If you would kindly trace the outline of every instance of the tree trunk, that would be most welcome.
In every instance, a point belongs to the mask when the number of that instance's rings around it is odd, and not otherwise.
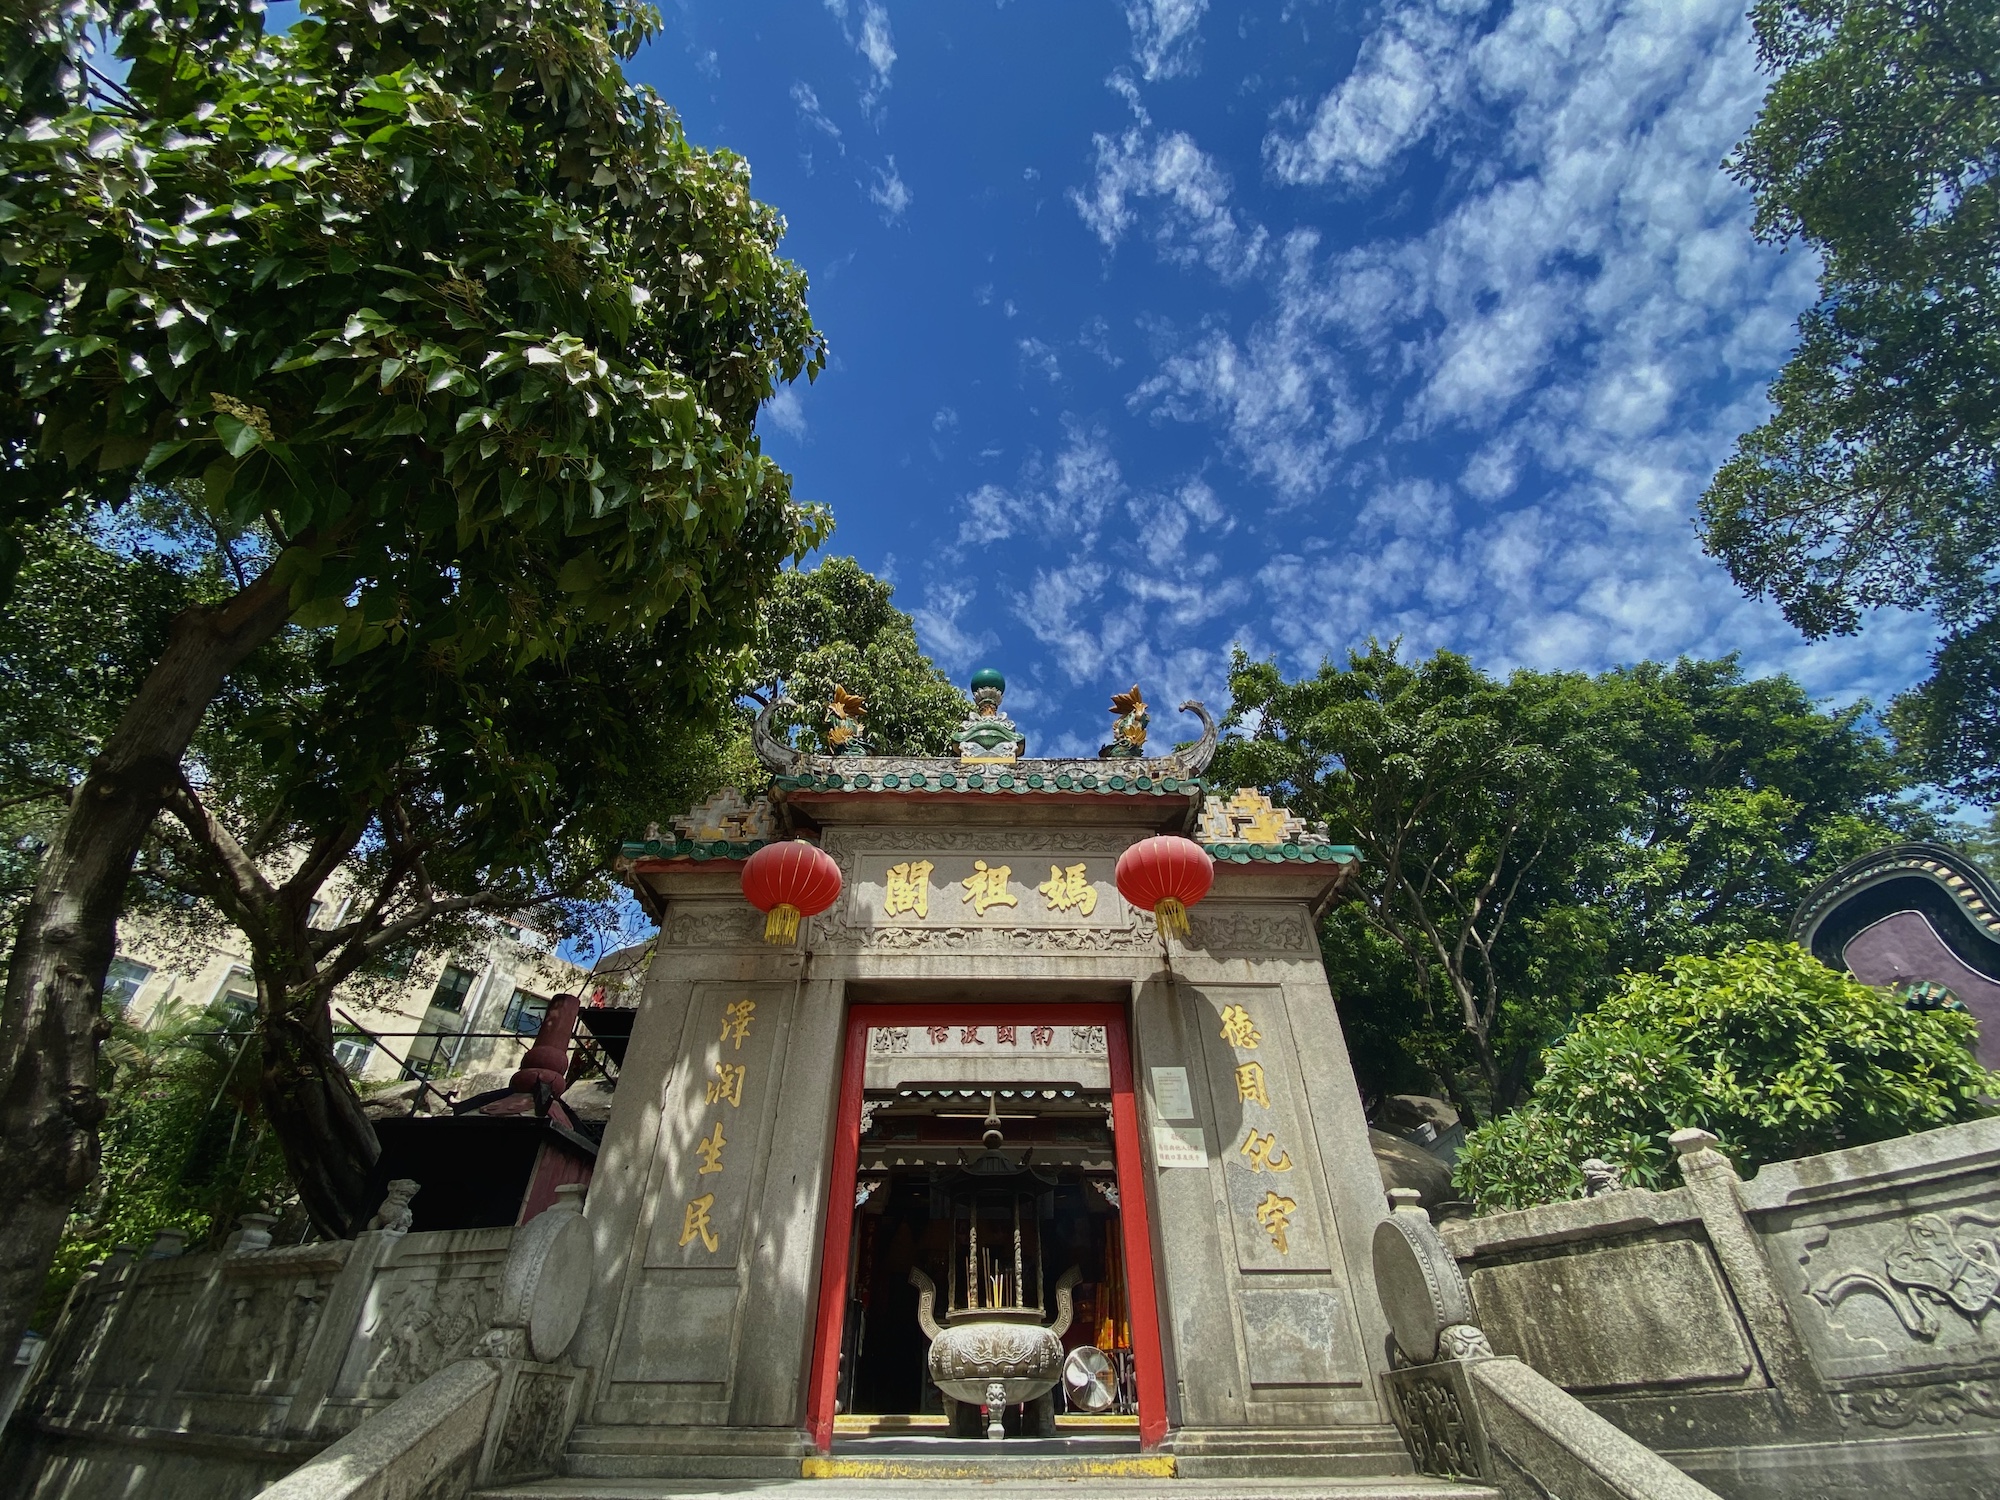
[[[230,672],[282,628],[290,612],[288,590],[267,573],[225,603],[186,611],[175,620],[166,647],[75,792],[61,831],[43,859],[33,895],[21,918],[7,976],[4,1017],[0,1017],[0,1203],[0,1357],[11,1355],[32,1313],[74,1198],[94,1177],[99,1163],[98,1127],[106,1108],[97,1091],[97,1048],[104,1031],[100,1000],[131,866],[200,720]]]
[[[260,1003],[263,1008],[260,1102],[284,1153],[289,1173],[315,1226],[332,1238],[348,1238],[364,1227],[378,1205],[370,1200],[369,1178],[381,1150],[353,1084],[334,1056],[327,1002],[310,979],[291,987],[272,987],[260,977]]]

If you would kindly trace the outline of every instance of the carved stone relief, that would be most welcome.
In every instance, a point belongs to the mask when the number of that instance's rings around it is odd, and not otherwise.
[[[1484,1446],[1475,1415],[1460,1391],[1460,1378],[1451,1366],[1419,1366],[1390,1371],[1386,1378],[1396,1422],[1411,1453],[1413,1462],[1419,1473],[1450,1479],[1476,1479],[1484,1474]]]
[[[670,910],[658,940],[666,945],[680,947],[724,947],[755,946],[762,942],[764,915],[744,904],[740,906],[717,906],[675,907]]]
[[[194,1389],[234,1393],[264,1392],[286,1386],[295,1379],[324,1307],[329,1285],[316,1276],[258,1276],[231,1277],[225,1284],[218,1326],[209,1338],[190,1383]]]
[[[524,1370],[517,1375],[494,1460],[494,1480],[508,1480],[553,1474],[567,1431],[568,1406],[574,1377],[563,1373]]]
[[[1310,922],[1302,910],[1263,911],[1236,907],[1209,908],[1202,906],[1189,911],[1191,934],[1189,947],[1209,953],[1238,952],[1258,954],[1296,953],[1316,950],[1316,942]]]
[[[2000,1427],[2000,1381],[1964,1381],[1915,1387],[1894,1387],[1843,1393],[1835,1399],[1843,1425],[1859,1424],[1896,1431],[1919,1423],[1933,1427]]]
[[[377,1282],[378,1307],[361,1329],[370,1351],[358,1394],[368,1397],[400,1395],[455,1359],[470,1353],[487,1326],[497,1299],[497,1266],[481,1265],[472,1275],[448,1267],[434,1277],[410,1275],[386,1286]]]
[[[1985,1372],[2000,1353],[2000,1205],[1989,1175],[1983,1180],[1949,1180],[1918,1196],[1864,1194],[1764,1228],[1778,1264],[1790,1260],[1798,1269],[1784,1279],[1794,1318],[1822,1370],[1834,1381],[1888,1379],[1892,1384],[1930,1370],[1947,1380]]]
[[[1966,1209],[1947,1214],[1923,1213],[1900,1223],[1900,1231],[1876,1260],[1838,1269],[1812,1287],[1813,1298],[1831,1311],[1849,1297],[1863,1292],[1885,1301],[1912,1338],[1931,1342],[1938,1336],[1941,1318],[1954,1315],[1976,1326],[2000,1301],[2000,1240],[1977,1231],[2000,1227],[2000,1220]]]

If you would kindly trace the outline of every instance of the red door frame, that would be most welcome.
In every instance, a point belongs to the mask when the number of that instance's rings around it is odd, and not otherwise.
[[[821,1265],[820,1294],[808,1397],[808,1428],[814,1444],[823,1453],[830,1451],[848,1278],[868,1031],[872,1026],[905,1025],[982,1026],[1003,1023],[1105,1027],[1113,1106],[1114,1147],[1142,1449],[1155,1449],[1167,1436],[1168,1424],[1144,1162],[1141,1149],[1125,1008],[1120,1004],[1079,1002],[1006,1004],[988,1003],[856,1004],[849,1009]]]

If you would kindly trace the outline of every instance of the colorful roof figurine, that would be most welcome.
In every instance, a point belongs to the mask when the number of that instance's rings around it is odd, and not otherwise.
[[[1142,757],[1150,719],[1140,686],[1135,683],[1129,692],[1113,694],[1111,707],[1114,721],[1112,742],[1100,749],[1099,759],[1125,759]]]
[[[763,708],[752,727],[753,749],[772,774],[768,796],[746,801],[727,791],[675,823],[681,838],[661,839],[656,828],[622,848],[623,860],[745,860],[768,841],[808,827],[828,811],[827,797],[967,798],[1002,797],[1144,799],[1155,807],[1142,817],[1160,827],[1187,831],[1218,861],[1233,863],[1352,863],[1358,851],[1335,843],[1252,787],[1223,798],[1211,795],[1202,778],[1216,750],[1218,728],[1202,702],[1189,699],[1179,707],[1199,720],[1202,733],[1192,742],[1156,756],[1143,754],[1150,712],[1138,685],[1113,697],[1121,728],[1114,738],[1127,751],[1094,758],[1027,759],[1025,736],[1001,708],[1007,684],[1000,671],[984,667],[971,678],[975,712],[960,729],[958,757],[932,757],[856,753],[844,747],[830,754],[803,753],[774,729],[774,716],[797,705],[780,695]]]
[[[983,668],[974,674],[972,681],[975,709],[973,715],[962,724],[959,733],[961,763],[981,765],[1011,764],[1025,754],[1026,740],[1012,720],[1000,710],[1006,684],[1003,675],[993,668]]]
[[[828,707],[830,723],[824,738],[837,755],[856,756],[870,754],[872,749],[865,735],[866,701],[861,696],[849,692],[836,682]]]

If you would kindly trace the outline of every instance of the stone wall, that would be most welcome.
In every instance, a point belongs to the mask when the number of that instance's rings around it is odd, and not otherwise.
[[[520,1411],[509,1419],[524,1432],[499,1444],[516,1470],[548,1472],[568,1428],[577,1370],[529,1362],[519,1316],[506,1305],[510,1253],[531,1231],[503,1228],[429,1233],[367,1232],[350,1241],[156,1258],[115,1257],[85,1275],[73,1292],[33,1384],[14,1415],[0,1459],[0,1493],[44,1500],[83,1500],[143,1493],[154,1500],[229,1500],[255,1494],[456,1360],[479,1354],[500,1363]]]
[[[2000,1496],[2000,1149],[2000,1120],[1988,1120],[1767,1167],[1743,1182],[1699,1131],[1677,1137],[1685,1185],[1669,1192],[1628,1191],[1441,1226],[1469,1286],[1477,1320],[1501,1355],[1514,1355],[1731,1500],[1832,1500],[1886,1494],[1971,1500]]]

